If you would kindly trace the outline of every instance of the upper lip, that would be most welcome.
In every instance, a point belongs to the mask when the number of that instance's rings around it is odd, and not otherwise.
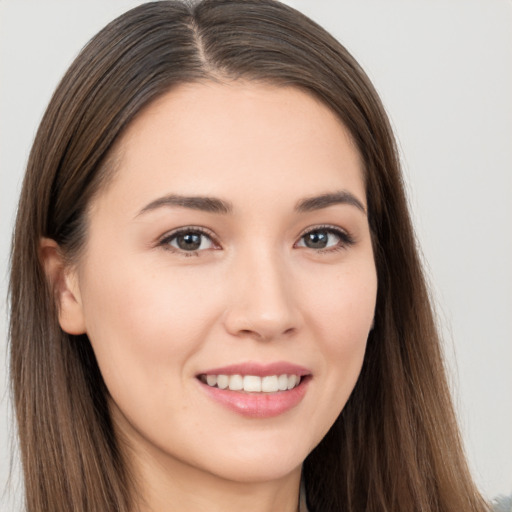
[[[210,369],[201,372],[197,375],[236,375],[234,374],[259,376],[261,377],[275,375],[284,375],[282,374],[305,376],[311,374],[311,371],[305,367],[295,364],[282,361],[269,363],[246,362],[234,364]]]

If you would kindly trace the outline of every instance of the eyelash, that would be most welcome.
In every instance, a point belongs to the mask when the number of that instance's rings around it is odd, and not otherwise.
[[[165,235],[158,241],[157,245],[168,251],[187,257],[196,256],[200,255],[201,250],[194,250],[188,251],[173,247],[169,244],[174,240],[181,235],[194,234],[204,236],[211,240],[211,243],[218,248],[220,246],[211,232],[205,228],[194,226],[189,226],[180,228]],[[307,235],[315,232],[319,232],[323,231],[338,237],[339,241],[335,246],[331,247],[316,249],[308,248],[320,254],[328,253],[332,253],[344,250],[355,244],[354,238],[346,231],[337,227],[329,225],[320,225],[307,228],[300,235],[298,241],[294,244],[294,248]]]

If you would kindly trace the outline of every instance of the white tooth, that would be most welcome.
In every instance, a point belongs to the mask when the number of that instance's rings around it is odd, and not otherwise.
[[[229,389],[232,390],[236,391],[244,389],[243,388],[243,379],[241,375],[231,375],[229,378]]]
[[[290,375],[288,376],[287,389],[289,390],[294,388],[296,384],[296,376],[294,375]]]
[[[206,382],[208,385],[213,387],[214,386],[217,384],[217,376],[215,375],[206,375]]]
[[[222,389],[226,389],[228,387],[229,383],[229,377],[226,375],[218,375],[217,378],[217,384],[218,388]]]
[[[278,389],[281,391],[287,390],[288,388],[288,378],[286,374],[285,374],[278,376]]]
[[[263,377],[262,381],[261,382],[261,390],[264,392],[277,392],[279,388],[278,383],[278,378],[275,374],[274,376],[269,376]]]
[[[249,392],[261,392],[262,388],[262,381],[261,377],[257,376],[246,375],[243,379],[243,387],[244,391]]]

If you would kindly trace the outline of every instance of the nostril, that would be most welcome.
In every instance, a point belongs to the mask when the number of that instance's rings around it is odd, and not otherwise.
[[[255,339],[262,340],[268,340],[277,339],[283,337],[288,337],[292,335],[296,332],[296,328],[292,327],[286,329],[281,332],[277,330],[259,328],[261,329],[242,329],[237,332],[238,336],[242,337],[251,337]]]
[[[229,333],[241,339],[243,338],[259,340],[272,340],[284,337],[288,338],[299,330],[301,321],[299,312],[295,307],[287,303],[286,307],[280,304],[270,301],[270,303],[252,298],[233,304],[226,309],[223,319],[224,326]]]

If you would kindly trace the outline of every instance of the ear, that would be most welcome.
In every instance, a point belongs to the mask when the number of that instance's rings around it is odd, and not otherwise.
[[[39,247],[40,258],[47,279],[57,301],[59,321],[61,328],[69,334],[78,335],[86,332],[85,323],[77,274],[75,270],[70,268],[66,263],[59,246],[54,240],[47,238],[42,238]]]

